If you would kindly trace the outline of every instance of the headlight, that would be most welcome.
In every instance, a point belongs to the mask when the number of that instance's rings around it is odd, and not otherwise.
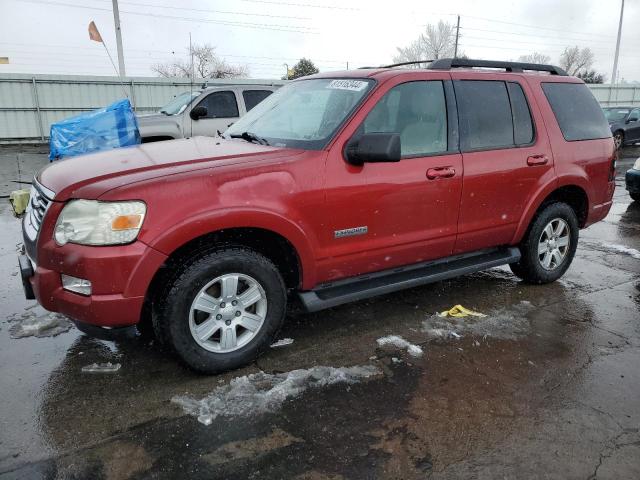
[[[635,162],[632,168],[638,170],[640,170],[640,158],[638,158]]]
[[[55,227],[54,238],[58,245],[63,245],[69,242],[86,245],[112,245],[129,243],[136,239],[143,222],[146,211],[146,205],[140,201],[110,202],[103,202],[91,200],[73,200],[66,204],[59,216]]]

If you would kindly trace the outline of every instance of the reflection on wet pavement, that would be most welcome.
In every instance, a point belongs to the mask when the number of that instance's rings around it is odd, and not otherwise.
[[[0,383],[0,478],[238,478],[352,479],[371,478],[601,478],[640,478],[640,260],[610,245],[640,250],[640,210],[619,186],[612,211],[606,220],[583,231],[575,262],[562,280],[546,286],[523,285],[505,267],[312,314],[291,313],[280,337],[295,340],[284,348],[273,348],[250,367],[206,378],[186,369],[152,343],[136,338],[109,341],[90,338],[73,329],[48,338],[11,338],[10,329],[33,303],[23,300],[15,263],[15,245],[19,240],[19,227],[4,205],[0,207],[0,260],[6,275],[0,290],[5,310],[0,326],[0,364],[4,367]],[[212,415],[204,425],[170,400],[175,397],[199,400],[218,393],[230,393],[243,377],[266,381],[254,390],[269,392],[298,369],[312,373],[294,386],[307,385],[293,396],[282,392],[277,408],[249,408],[240,415]],[[381,373],[349,382],[324,382],[321,366],[342,367],[362,366]],[[440,318],[435,314],[460,303],[488,317]],[[109,362],[122,364],[118,371],[98,374],[82,373],[82,367]],[[220,408],[238,409],[244,393],[225,396]],[[423,356],[410,356],[407,344],[421,348]],[[389,336],[400,337],[405,343],[376,341]]]

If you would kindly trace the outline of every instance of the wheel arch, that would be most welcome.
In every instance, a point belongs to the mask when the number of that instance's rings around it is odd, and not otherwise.
[[[537,215],[546,205],[556,202],[562,202],[566,203],[573,209],[576,214],[580,228],[582,228],[586,225],[589,209],[589,198],[586,189],[577,184],[582,182],[576,182],[559,185],[551,186],[539,193],[535,200],[529,205],[525,215],[522,217],[515,234],[512,243],[516,244],[520,242],[533,222]]]

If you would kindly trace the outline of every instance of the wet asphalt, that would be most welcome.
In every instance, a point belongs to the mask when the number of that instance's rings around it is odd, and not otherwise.
[[[12,338],[23,323],[47,316],[43,309],[24,299],[15,259],[21,230],[5,199],[0,200],[0,369],[0,478],[57,479],[189,478],[224,479],[419,479],[425,478],[640,479],[640,257],[619,247],[640,250],[640,207],[625,192],[622,176],[639,152],[626,152],[630,157],[620,161],[614,207],[606,220],[582,231],[577,256],[563,279],[547,286],[525,286],[504,267],[312,314],[290,313],[281,336],[294,339],[292,344],[269,351],[254,364],[222,375],[207,377],[192,373],[152,343],[136,337],[110,341],[89,338],[74,328],[55,336]],[[267,412],[258,409],[245,416],[220,415],[206,426],[170,399],[179,394],[199,399],[228,385],[233,379],[261,371],[276,374],[320,366],[344,367],[374,365],[380,373],[351,384],[340,383],[311,387]],[[26,179],[45,159],[32,148],[23,153],[0,149],[0,194],[16,187],[11,180]],[[434,314],[458,303],[488,315],[487,319],[466,318],[454,328],[462,338],[433,336]],[[400,348],[377,346],[377,338],[396,334],[424,349],[423,357],[413,357]],[[96,362],[120,363],[122,368],[113,373],[84,373],[81,368]]]

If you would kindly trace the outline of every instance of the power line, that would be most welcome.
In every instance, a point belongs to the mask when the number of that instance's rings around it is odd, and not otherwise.
[[[326,5],[312,4],[302,3],[284,2],[280,2],[265,0],[241,0],[246,2],[268,4],[284,6],[291,6],[312,8],[327,9],[343,10],[352,11],[358,11],[362,9],[351,7],[346,7]]]
[[[595,36],[614,37],[613,35],[599,34],[595,34],[591,32],[587,32],[573,31],[564,29],[560,29],[548,27],[543,27],[535,25],[525,24],[494,19],[483,17],[467,15],[461,15],[465,18],[471,18],[485,21],[489,22],[505,24],[512,25],[529,28],[534,28],[538,30],[545,30],[561,32],[566,33],[571,33],[591,36],[589,37]]]
[[[317,34],[318,32],[310,30],[309,27],[301,26],[255,23],[206,19],[198,19],[190,17],[185,17],[170,15],[156,14],[121,10],[120,13],[131,15],[187,21],[198,23],[207,23],[246,28],[306,34]],[[22,0],[23,2],[30,3],[43,4],[67,7],[87,9],[100,11],[111,12],[111,9],[81,5],[58,2],[54,2],[43,0]]]
[[[563,38],[556,35],[552,36],[548,35],[530,34],[518,32],[511,32],[502,30],[498,30],[482,29],[471,27],[462,26],[460,27],[463,31],[465,30],[482,32],[489,33],[495,33],[514,36],[522,37],[549,38],[558,40]],[[583,42],[587,41],[593,43],[610,44],[614,42],[610,42],[599,40],[593,41],[593,40],[573,38],[569,37],[563,37],[570,41],[579,41]]]

